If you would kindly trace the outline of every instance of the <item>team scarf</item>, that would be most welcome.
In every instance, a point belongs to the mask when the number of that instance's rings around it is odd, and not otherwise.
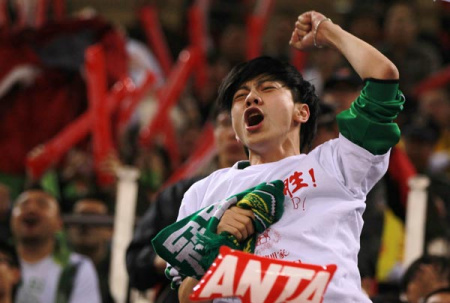
[[[206,207],[183,219],[163,229],[152,241],[155,252],[166,261],[183,277],[188,276],[200,279],[218,255],[220,246],[225,245],[231,248],[246,252],[253,253],[255,248],[257,234],[261,233],[281,218],[284,208],[284,183],[278,179],[271,182],[263,183]],[[240,243],[235,237],[227,232],[216,234],[218,224],[225,211],[234,205],[246,209],[252,210],[255,218],[253,222],[255,233]]]

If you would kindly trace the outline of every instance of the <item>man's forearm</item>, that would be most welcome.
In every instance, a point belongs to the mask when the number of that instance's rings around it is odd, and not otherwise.
[[[362,79],[370,78],[390,80],[397,79],[399,78],[398,70],[392,62],[374,47],[344,30],[338,25],[331,22],[322,22],[317,33],[318,37],[327,41],[326,44],[337,49],[349,62]]]

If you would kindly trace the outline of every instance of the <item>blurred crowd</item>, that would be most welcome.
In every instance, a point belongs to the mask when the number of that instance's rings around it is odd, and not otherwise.
[[[154,290],[145,300],[159,302],[178,302],[164,277],[165,262],[153,252],[150,242],[159,230],[174,221],[184,192],[192,183],[216,169],[229,166],[246,157],[243,147],[235,139],[229,116],[214,106],[217,90],[222,79],[235,64],[249,59],[248,46],[251,32],[246,21],[263,1],[237,0],[151,2],[163,39],[173,66],[183,63],[183,55],[194,39],[189,31],[189,9],[196,3],[206,14],[204,79],[200,86],[193,76],[184,84],[174,106],[170,107],[167,116],[160,112],[162,99],[173,73],[167,71],[145,25],[139,17],[146,3],[136,13],[136,22],[125,26],[109,21],[98,11],[87,8],[55,19],[49,10],[47,22],[41,23],[31,1],[0,1],[0,302],[114,302],[108,283],[114,219],[118,171],[124,167],[136,167],[139,171],[135,235],[127,251],[127,264],[131,289]],[[346,5],[329,7],[328,15],[344,28],[382,51],[399,69],[401,90],[406,98],[405,107],[397,121],[402,132],[402,141],[392,150],[389,171],[368,195],[359,261],[363,289],[376,302],[448,302],[450,281],[450,4],[446,1],[409,1],[365,0],[361,1],[335,1]],[[298,59],[288,45],[294,23],[302,7],[276,5],[275,1],[263,33],[260,53],[295,63],[306,79],[313,83],[321,100],[321,110],[314,147],[339,135],[335,115],[349,107],[362,88],[363,82],[337,52],[328,48],[319,48]],[[108,122],[111,128],[112,148],[100,159],[95,157],[95,134],[81,132],[75,143],[40,174],[32,173],[29,160],[46,152],[45,145],[91,109],[85,51],[95,43],[104,49],[106,88],[111,93],[122,79],[130,79],[136,88],[144,84],[147,73],[153,73],[155,80],[123,123],[120,110],[112,113]],[[429,179],[423,256],[406,267],[402,264],[409,178],[421,174]],[[142,134],[151,122],[159,119],[161,124],[151,142],[142,144]],[[432,26],[422,25],[428,14],[432,16]],[[113,178],[103,183],[98,177],[101,173]],[[212,149],[207,155],[199,153],[200,146]],[[181,170],[194,161],[189,173]]]

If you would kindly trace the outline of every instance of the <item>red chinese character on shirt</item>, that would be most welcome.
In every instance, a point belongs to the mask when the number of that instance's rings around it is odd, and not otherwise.
[[[292,185],[296,186],[295,187],[292,192],[294,193],[298,191],[300,189],[304,187],[308,187],[308,184],[304,182],[303,183],[304,179],[300,177],[304,174],[301,172],[297,172],[297,170],[294,174],[289,177],[289,181]]]
[[[293,196],[290,190],[289,189],[289,183],[288,179],[285,179],[284,182],[284,195],[289,194],[289,195],[292,199]]]

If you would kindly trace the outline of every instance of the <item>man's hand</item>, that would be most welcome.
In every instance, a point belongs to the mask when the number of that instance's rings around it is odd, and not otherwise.
[[[195,286],[199,281],[194,278],[190,277],[186,277],[188,278],[184,279],[179,288],[178,292],[178,296],[180,303],[193,303],[191,302],[193,301],[189,300],[189,296],[193,291],[193,289]],[[208,303],[213,302],[211,301],[203,301],[201,302]]]
[[[154,259],[153,264],[158,273],[163,274],[164,274],[166,267],[167,264],[165,260],[163,259],[158,255],[156,255]]]
[[[217,230],[217,235],[225,231],[235,236],[238,241],[242,241],[246,239],[254,233],[254,225],[253,227],[254,214],[251,210],[247,210],[236,206],[235,206],[225,211],[218,225]]]
[[[316,44],[323,46],[327,45],[326,40],[323,35],[320,34],[320,29],[325,26],[324,22],[320,25],[316,33],[314,32],[316,27],[318,23],[327,18],[322,14],[314,11],[310,11],[304,13],[299,16],[295,24],[295,27],[292,33],[291,39],[289,43],[292,46],[302,51],[310,49],[315,47],[314,42],[314,34],[316,34]]]

